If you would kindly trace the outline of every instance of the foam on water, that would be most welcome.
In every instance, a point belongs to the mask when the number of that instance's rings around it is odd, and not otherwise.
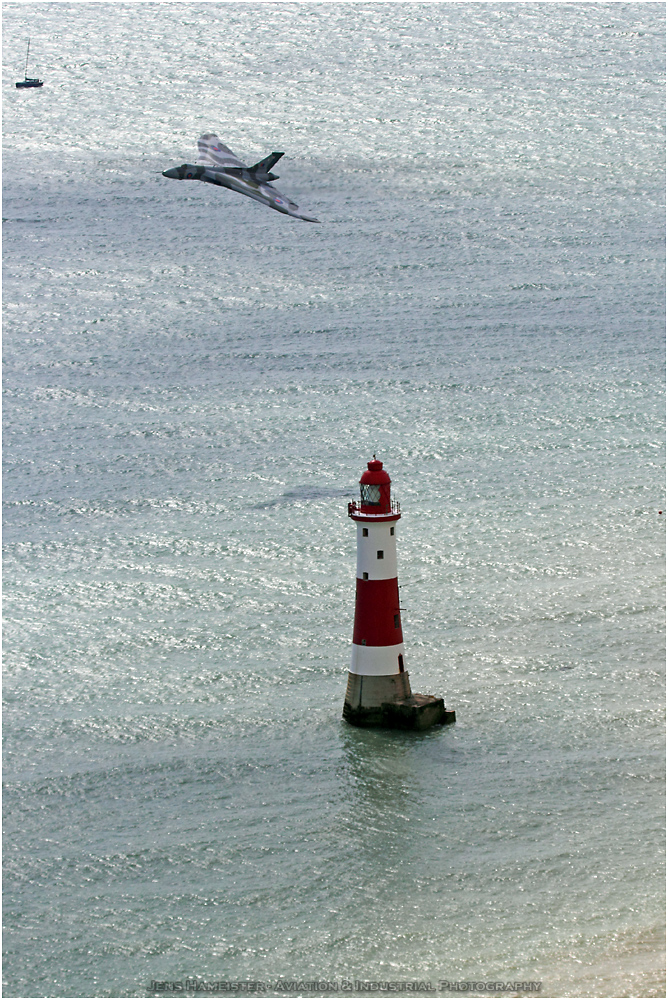
[[[663,590],[662,474],[663,5],[220,4],[6,5],[4,58],[5,374],[5,994],[9,996],[144,996],[152,979],[544,980],[544,996],[662,996]],[[356,731],[340,721],[352,625],[355,554],[345,502],[373,451],[385,461],[403,510],[398,542],[408,668],[416,690],[446,695],[458,725],[421,735]],[[224,191],[164,180],[160,170],[191,155],[199,132],[212,129],[248,160],[285,148],[279,187],[324,223],[307,227]],[[14,89],[28,33],[46,86],[32,95]]]

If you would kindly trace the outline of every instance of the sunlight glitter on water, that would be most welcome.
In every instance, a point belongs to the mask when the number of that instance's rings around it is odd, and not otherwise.
[[[164,5],[8,5],[5,10],[4,194],[5,234],[5,992],[7,996],[145,996],[153,979],[307,979],[544,980],[543,996],[662,995],[663,567],[662,253],[664,12],[655,5],[536,5],[281,5],[281,9],[197,3]],[[385,461],[403,510],[397,544],[408,667],[415,690],[444,695],[457,711],[457,726],[418,735],[353,730],[340,721],[352,626],[356,542],[345,509],[373,452]],[[160,171],[190,155],[203,130],[214,129],[243,158],[286,149],[279,186],[325,221],[319,228],[294,222],[229,192],[167,181]],[[39,94],[15,91],[16,61],[29,32],[46,82]]]

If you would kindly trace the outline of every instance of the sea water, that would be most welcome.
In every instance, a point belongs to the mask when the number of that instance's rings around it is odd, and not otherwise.
[[[664,5],[660,4],[35,3],[4,7],[5,653],[5,996],[149,996],[155,982],[260,982],[266,994],[314,995],[303,983],[326,982],[333,997],[361,993],[358,982],[416,983],[422,995],[451,996],[453,982],[542,982],[542,996],[662,996],[663,829],[662,386]],[[357,730],[341,721],[353,620],[356,537],[345,506],[373,452],[385,463],[403,512],[397,533],[407,667],[414,690],[444,696],[458,722],[422,734]],[[162,169],[193,160],[197,137],[215,131],[246,163],[283,149],[277,187],[323,223],[300,223],[223,189],[164,179]],[[19,92],[27,36],[42,90]]]

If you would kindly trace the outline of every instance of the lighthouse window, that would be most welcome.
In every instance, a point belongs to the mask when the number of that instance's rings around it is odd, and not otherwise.
[[[395,530],[394,526],[391,526],[390,529],[390,535],[394,535],[395,534]]]
[[[363,528],[362,530],[362,534],[364,537],[368,537],[368,528]]]
[[[364,580],[368,580],[369,577],[368,572],[363,572],[363,578]]]
[[[399,672],[401,673],[405,671],[403,656],[399,653],[398,658]]]
[[[377,550],[377,559],[383,559],[384,557],[384,551],[382,550]]]
[[[400,628],[400,615],[395,613],[394,618],[394,627],[396,628]]]
[[[361,487],[361,499],[363,505],[380,505],[380,487],[376,485],[362,484]]]

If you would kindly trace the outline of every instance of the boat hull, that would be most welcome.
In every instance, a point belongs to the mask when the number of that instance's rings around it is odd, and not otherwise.
[[[16,82],[16,88],[22,89],[31,88],[37,88],[43,86],[43,81],[36,79],[26,79],[23,81]]]

